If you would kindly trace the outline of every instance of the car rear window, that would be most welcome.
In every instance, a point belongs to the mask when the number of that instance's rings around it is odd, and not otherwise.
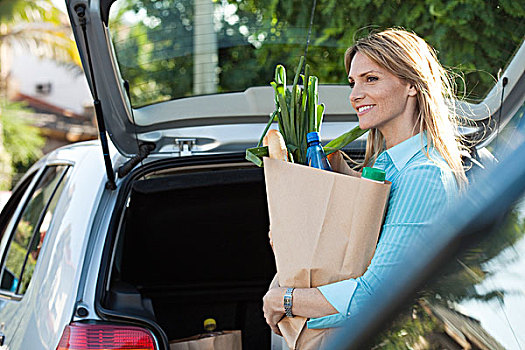
[[[273,78],[275,64],[283,64],[289,69],[288,80],[293,79],[293,72],[305,50],[312,15],[312,2],[288,1],[214,0],[117,0],[111,7],[109,26],[122,77],[129,82],[131,103],[135,107],[196,95],[241,91],[253,86],[267,86]],[[524,11],[510,2],[453,1],[436,3],[432,1],[376,2],[319,0],[314,11],[307,61],[312,67],[312,73],[319,77],[322,84],[347,84],[343,60],[344,52],[356,39],[372,31],[394,26],[414,31],[437,49],[440,61],[457,74],[458,93],[473,101],[482,99],[494,84],[500,71],[505,68],[525,35]]]

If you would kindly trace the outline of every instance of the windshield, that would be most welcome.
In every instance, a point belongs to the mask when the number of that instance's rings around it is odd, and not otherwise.
[[[164,101],[197,95],[242,91],[254,86],[268,86],[273,77],[275,65],[282,64],[289,69],[288,80],[293,78],[293,71],[305,52],[312,11],[312,3],[299,1],[217,0],[118,0],[111,7],[109,26],[122,78],[129,82],[131,103],[134,108]],[[414,31],[436,48],[441,62],[458,75],[456,79],[458,94],[472,101],[478,101],[484,97],[493,85],[500,69],[504,69],[525,35],[524,17],[513,2],[490,2],[454,1],[437,4],[432,1],[399,1],[385,2],[320,0],[315,7],[307,60],[321,84],[347,84],[343,60],[344,52],[356,39],[374,30],[395,26]]]

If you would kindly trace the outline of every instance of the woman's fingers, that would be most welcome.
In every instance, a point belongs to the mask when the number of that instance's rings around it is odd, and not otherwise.
[[[282,295],[284,295],[284,288],[274,288],[269,290],[263,298],[263,310],[265,319],[267,323],[275,334],[282,335],[278,328],[277,324],[284,316],[284,310],[282,306]]]
[[[281,336],[282,336],[282,334],[277,326],[276,325],[274,326],[270,326],[273,332],[278,335]]]
[[[269,240],[270,246],[271,244],[272,249],[274,249],[272,236],[271,231],[270,229],[268,233]]]
[[[277,325],[277,323],[283,318],[278,316],[277,317],[274,313],[273,315],[265,313],[265,319],[267,323],[270,327],[272,331],[278,335],[282,336],[282,335]]]

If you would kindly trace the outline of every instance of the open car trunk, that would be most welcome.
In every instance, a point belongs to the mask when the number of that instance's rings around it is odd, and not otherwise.
[[[269,349],[271,333],[263,318],[262,299],[275,273],[275,265],[267,234],[269,225],[263,171],[256,168],[229,169],[207,169],[190,172],[159,175],[137,180],[133,185],[118,241],[112,272],[110,291],[106,296],[105,305],[110,309],[136,314],[154,320],[164,331],[170,340],[191,336],[203,332],[203,321],[207,318],[215,318],[219,330],[241,329],[244,349]]]

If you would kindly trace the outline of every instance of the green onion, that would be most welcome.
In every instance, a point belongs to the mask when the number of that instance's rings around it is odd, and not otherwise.
[[[334,139],[327,144],[323,148],[327,155],[341,149],[364,134],[368,130],[362,130],[358,125],[356,127]]]
[[[309,79],[307,91],[307,97],[308,119],[308,132],[312,132],[316,131],[317,112],[318,92],[318,78],[315,76],[310,76]]]
[[[268,155],[268,148],[269,147],[266,146],[262,147],[258,147],[246,149],[246,154],[245,158],[261,168],[263,165],[262,157],[267,157]]]
[[[264,137],[272,124],[276,121],[286,144],[290,161],[305,164],[306,160],[306,134],[313,131],[320,132],[325,108],[325,104],[318,104],[318,77],[310,75],[310,66],[306,63],[304,76],[300,74],[304,64],[304,57],[301,57],[296,70],[291,91],[286,87],[286,70],[284,66],[276,65],[274,81],[270,83],[274,90],[275,109],[270,118],[256,147],[246,149],[246,159],[259,166],[263,166],[262,157],[268,156],[268,147],[260,147]],[[357,127],[328,143],[324,148],[327,154],[337,151],[367,132]],[[305,86],[299,86],[299,77]]]

